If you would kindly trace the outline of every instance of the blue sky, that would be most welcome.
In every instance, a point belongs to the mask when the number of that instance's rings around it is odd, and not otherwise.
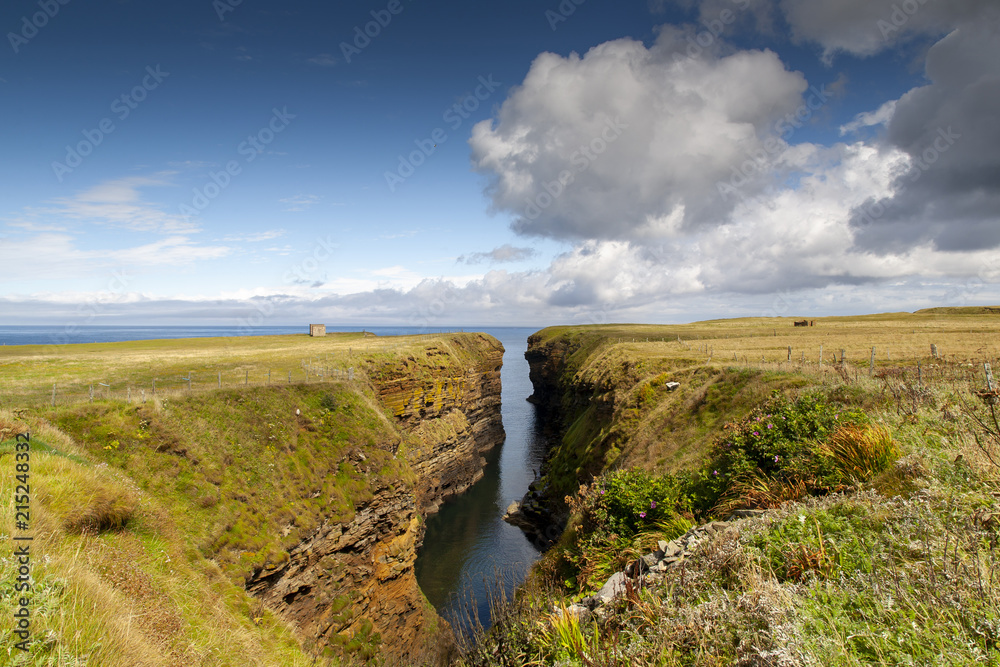
[[[398,324],[422,326],[621,321],[671,322],[736,315],[818,315],[999,302],[1000,90],[997,7],[984,0],[882,2],[867,0],[659,0],[613,3],[585,0],[475,4],[410,0],[346,4],[220,0],[166,2],[13,1],[0,8],[2,127],[0,248],[9,263],[0,280],[0,324],[31,323]]]

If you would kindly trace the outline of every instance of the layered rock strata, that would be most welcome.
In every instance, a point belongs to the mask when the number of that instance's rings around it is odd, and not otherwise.
[[[338,646],[363,655],[376,645],[383,655],[412,662],[432,659],[446,641],[429,637],[434,625],[450,635],[447,625],[427,603],[416,582],[414,563],[423,538],[423,515],[435,511],[444,500],[463,491],[483,476],[484,453],[504,440],[500,409],[502,345],[490,336],[467,334],[450,343],[431,343],[419,364],[412,357],[371,364],[366,369],[383,408],[394,417],[399,433],[398,442],[378,444],[406,458],[416,477],[415,484],[399,482],[382,487],[364,506],[355,508],[355,516],[349,523],[327,522],[289,552],[289,559],[255,574],[247,583],[247,589],[296,626],[301,637],[319,651]]]

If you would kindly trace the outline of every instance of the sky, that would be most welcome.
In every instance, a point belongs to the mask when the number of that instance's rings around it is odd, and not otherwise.
[[[517,0],[501,3],[401,0],[348,3],[258,0],[7,0],[0,8],[0,258],[0,325],[195,324],[253,327],[314,322],[425,327],[623,322],[667,323],[736,316],[819,316],[1000,303],[1000,5],[994,0]]]

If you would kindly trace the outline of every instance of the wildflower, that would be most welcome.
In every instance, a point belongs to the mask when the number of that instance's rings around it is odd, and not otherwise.
[[[758,436],[760,435],[758,431],[754,431],[753,434],[754,436]]]
[[[646,512],[644,511],[642,513],[641,511],[639,515],[640,517],[641,518],[646,518]]]
[[[774,427],[774,425],[770,423],[767,426],[768,429],[773,429]]]
[[[774,457],[774,463],[778,463],[779,459],[779,457],[780,456],[776,455]]]
[[[718,476],[718,470],[713,470],[713,476]]]
[[[605,495],[605,490],[603,489],[601,489],[600,492],[601,495]]]
[[[655,501],[651,501],[650,506],[651,509],[655,509],[657,505]]]

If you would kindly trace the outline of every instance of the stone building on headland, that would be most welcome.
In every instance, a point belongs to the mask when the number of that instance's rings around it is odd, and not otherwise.
[[[309,335],[313,337],[321,337],[326,335],[326,329],[324,324],[309,324]]]

